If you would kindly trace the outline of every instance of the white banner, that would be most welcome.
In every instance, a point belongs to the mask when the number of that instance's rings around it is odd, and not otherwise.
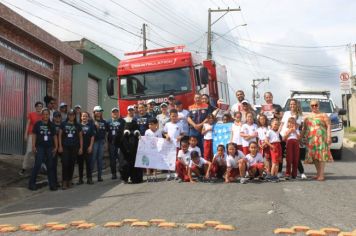
[[[148,168],[164,170],[170,170],[175,171],[176,153],[176,147],[173,142],[169,142],[163,138],[149,137],[145,136],[141,136],[139,142],[138,147],[135,164],[135,167],[144,168]]]

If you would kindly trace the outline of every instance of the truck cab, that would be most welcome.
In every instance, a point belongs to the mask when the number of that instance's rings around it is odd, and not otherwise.
[[[343,141],[344,132],[344,128],[342,120],[340,116],[346,114],[346,111],[342,109],[338,109],[330,96],[330,91],[291,91],[291,96],[286,101],[284,108],[285,112],[289,110],[289,105],[290,99],[294,98],[299,101],[304,117],[308,115],[311,112],[309,104],[311,100],[319,100],[319,108],[321,112],[325,113],[329,116],[331,123],[331,135],[332,143],[330,147],[332,154],[334,159],[338,160],[342,159]]]

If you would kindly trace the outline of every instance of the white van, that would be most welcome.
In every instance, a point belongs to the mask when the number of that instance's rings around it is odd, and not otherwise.
[[[301,106],[302,111],[304,116],[311,112],[310,107],[310,103],[309,105],[310,100],[314,99],[319,101],[319,110],[324,113],[326,113],[330,117],[331,125],[331,129],[332,143],[330,148],[334,159],[338,160],[342,159],[343,141],[344,133],[344,129],[342,119],[338,116],[342,115],[346,115],[346,111],[342,109],[338,109],[335,105],[330,95],[330,91],[291,91],[291,96],[287,100],[284,107],[285,111],[289,110],[289,102],[291,98],[293,98],[299,101]]]

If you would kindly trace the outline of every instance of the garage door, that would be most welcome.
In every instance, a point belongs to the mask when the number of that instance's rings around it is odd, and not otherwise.
[[[88,97],[87,110],[91,115],[91,113],[93,110],[93,108],[99,104],[98,97],[99,99],[99,87],[98,82],[96,79],[88,77]]]

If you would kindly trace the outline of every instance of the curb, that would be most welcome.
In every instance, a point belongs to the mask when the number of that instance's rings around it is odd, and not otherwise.
[[[356,143],[352,141],[347,138],[344,137],[343,141],[343,145],[348,148],[356,148]]]

